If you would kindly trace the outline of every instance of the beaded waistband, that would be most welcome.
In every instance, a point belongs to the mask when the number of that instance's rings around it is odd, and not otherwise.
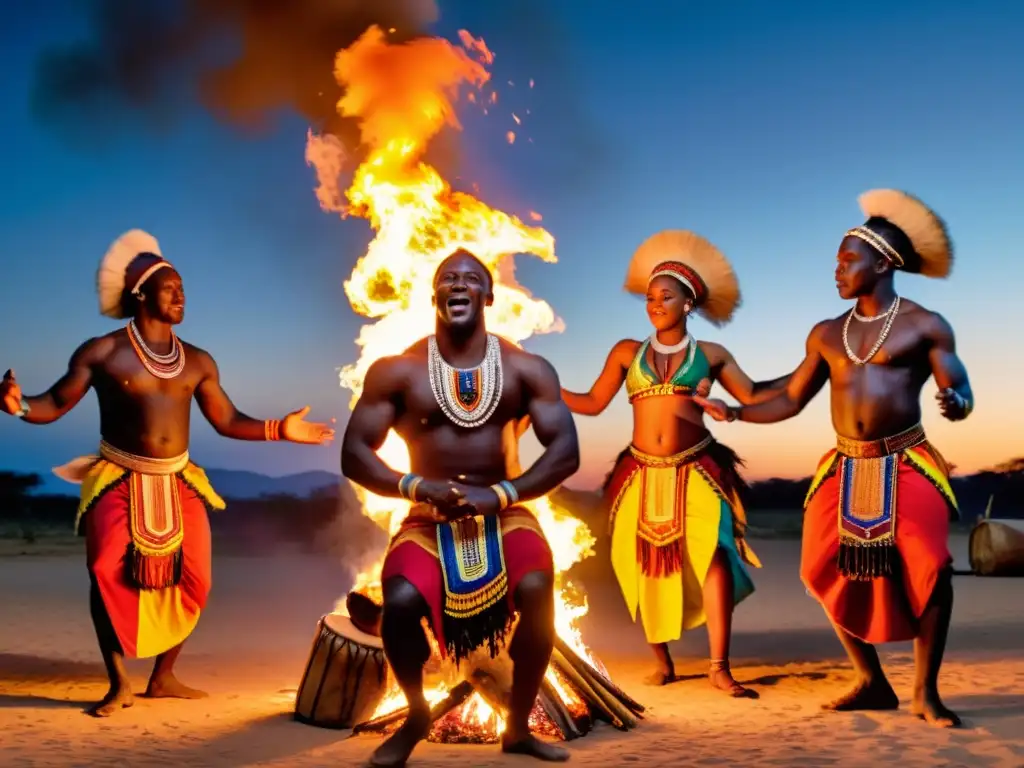
[[[664,457],[647,454],[630,445],[629,450],[632,456],[642,465],[653,468],[676,467],[683,465],[703,451],[714,441],[712,435],[707,435],[703,440],[681,452]]]
[[[167,458],[154,458],[138,456],[121,450],[101,439],[99,447],[100,456],[104,459],[123,468],[140,474],[159,475],[170,475],[182,471],[189,463],[189,455],[187,451],[175,457]]]
[[[839,453],[852,458],[879,458],[889,455],[895,454],[925,442],[926,438],[922,425],[918,424],[895,435],[872,441],[859,441],[850,439],[837,435],[836,449]]]

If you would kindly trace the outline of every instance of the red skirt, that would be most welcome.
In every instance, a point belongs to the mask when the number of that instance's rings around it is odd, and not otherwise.
[[[840,569],[840,478],[836,468],[840,458],[834,449],[825,455],[814,478],[805,507],[802,544],[801,578],[811,595],[820,602],[833,623],[868,644],[902,641],[916,638],[920,619],[928,605],[940,573],[951,565],[952,558],[948,548],[949,521],[956,504],[949,482],[945,461],[926,443],[901,452],[896,469],[893,540],[896,562],[893,574],[862,580],[849,579]]]
[[[553,577],[553,560],[551,551],[538,522],[529,511],[522,507],[511,507],[498,515],[503,553],[502,576],[498,575],[494,583],[507,585],[501,600],[495,600],[488,608],[475,616],[453,620],[446,608],[448,589],[437,542],[438,526],[433,520],[415,516],[415,507],[391,543],[382,568],[382,583],[393,577],[402,577],[411,583],[427,603],[431,628],[443,657],[453,656],[457,661],[484,643],[495,644],[504,634],[515,612],[514,597],[522,578],[532,572],[543,572]]]
[[[131,553],[132,549],[130,475],[103,491],[86,513],[84,519],[88,570],[98,586],[100,595],[124,654],[129,657],[145,658],[159,655],[184,641],[194,628],[207,601],[212,581],[211,534],[206,504],[191,486],[179,477],[173,477],[178,486],[183,534],[180,556],[180,577],[173,586],[156,589],[141,589],[132,578]]]

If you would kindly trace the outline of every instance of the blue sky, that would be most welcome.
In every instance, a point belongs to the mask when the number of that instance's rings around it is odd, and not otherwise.
[[[1021,453],[1024,410],[1015,405],[1022,348],[1013,331],[1024,326],[1018,224],[1024,189],[1024,47],[1024,9],[1010,2],[956,3],[658,3],[623,5],[581,1],[538,4],[544,13],[530,16],[486,4],[442,3],[438,33],[451,38],[460,26],[485,39],[497,56],[493,70],[503,106],[486,117],[466,109],[459,177],[478,183],[485,202],[518,215],[537,210],[557,242],[558,264],[519,257],[517,277],[565,320],[566,332],[532,339],[526,347],[551,359],[568,388],[587,389],[615,340],[649,334],[642,305],[620,290],[628,258],[643,238],[664,227],[693,228],[723,248],[738,270],[745,301],[732,325],[719,331],[699,322],[696,335],[725,343],[755,378],[775,377],[794,368],[812,323],[844,310],[831,280],[835,249],[845,229],[862,221],[856,195],[876,186],[905,188],[923,198],[946,219],[959,251],[952,279],[901,278],[897,289],[951,320],[975,387],[978,409],[965,424],[948,425],[927,402],[925,425],[950,461],[969,471]],[[2,32],[0,95],[6,105],[2,145],[6,182],[0,189],[0,244],[6,277],[0,285],[0,368],[13,367],[31,395],[53,383],[78,342],[116,327],[97,312],[93,278],[100,257],[117,234],[137,226],[152,232],[184,276],[189,305],[181,336],[215,354],[228,392],[240,408],[260,419],[309,403],[316,417],[346,419],[349,394],[338,387],[337,370],[357,355],[353,340],[362,321],[348,307],[341,285],[372,235],[365,221],[325,215],[316,204],[314,175],[303,159],[306,125],[285,115],[265,134],[243,136],[196,110],[159,136],[130,123],[102,150],[75,150],[33,118],[27,105],[35,60],[43,46],[72,39],[85,31],[75,3],[63,0],[45,12],[19,9]],[[826,393],[788,426],[725,425],[715,431],[745,456],[751,477],[807,475],[831,439]],[[0,419],[0,467],[41,471],[96,446],[98,418],[92,394],[71,415],[46,428]],[[338,469],[337,449],[236,443],[217,438],[195,411],[193,454],[201,464],[279,474],[315,468]],[[629,409],[623,396],[600,418],[578,418],[585,463],[575,485],[593,484],[629,437]],[[503,140],[513,111],[530,114],[514,146]]]

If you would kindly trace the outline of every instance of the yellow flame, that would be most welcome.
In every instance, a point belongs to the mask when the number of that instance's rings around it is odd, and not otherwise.
[[[494,209],[472,195],[452,189],[438,171],[422,159],[430,140],[445,127],[461,129],[453,104],[463,85],[479,90],[491,77],[485,66],[494,59],[484,42],[460,31],[460,47],[437,37],[393,45],[378,27],[371,27],[354,44],[337,55],[335,75],[346,93],[338,104],[339,115],[357,119],[368,156],[356,169],[350,185],[342,192],[338,182],[346,160],[340,143],[332,135],[308,135],[306,160],[317,169],[317,195],[323,209],[367,219],[376,235],[343,287],[354,311],[376,321],[361,328],[356,342],[361,351],[357,361],[341,370],[341,384],[352,391],[352,407],[360,395],[368,367],[381,357],[399,354],[434,327],[435,311],[431,303],[433,274],[441,261],[460,247],[471,251],[495,272],[494,302],[485,315],[489,330],[517,344],[535,334],[561,331],[564,326],[547,303],[531,296],[513,277],[512,256],[529,253],[551,264],[556,261],[553,236],[543,228],[526,224],[514,215]],[[558,574],[592,553],[593,538],[586,525],[543,497],[529,504],[551,544]],[[410,507],[404,500],[380,497],[356,487],[365,514],[393,535]],[[571,595],[571,585],[565,585],[558,606],[558,634],[589,659],[575,623],[588,610],[585,601]],[[410,466],[407,445],[392,430],[378,454],[395,470],[404,473]],[[378,590],[383,553],[375,565],[358,575],[355,589],[373,594]],[[481,722],[498,715],[476,694],[463,711]],[[403,705],[400,692],[385,699],[376,712],[385,713]],[[442,699],[445,691],[437,689],[427,695],[432,702]]]

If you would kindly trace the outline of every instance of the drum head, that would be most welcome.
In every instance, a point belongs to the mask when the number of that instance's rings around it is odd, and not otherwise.
[[[380,637],[367,634],[358,629],[347,615],[334,612],[323,616],[323,623],[332,632],[340,636],[367,647],[381,649],[383,645]]]

